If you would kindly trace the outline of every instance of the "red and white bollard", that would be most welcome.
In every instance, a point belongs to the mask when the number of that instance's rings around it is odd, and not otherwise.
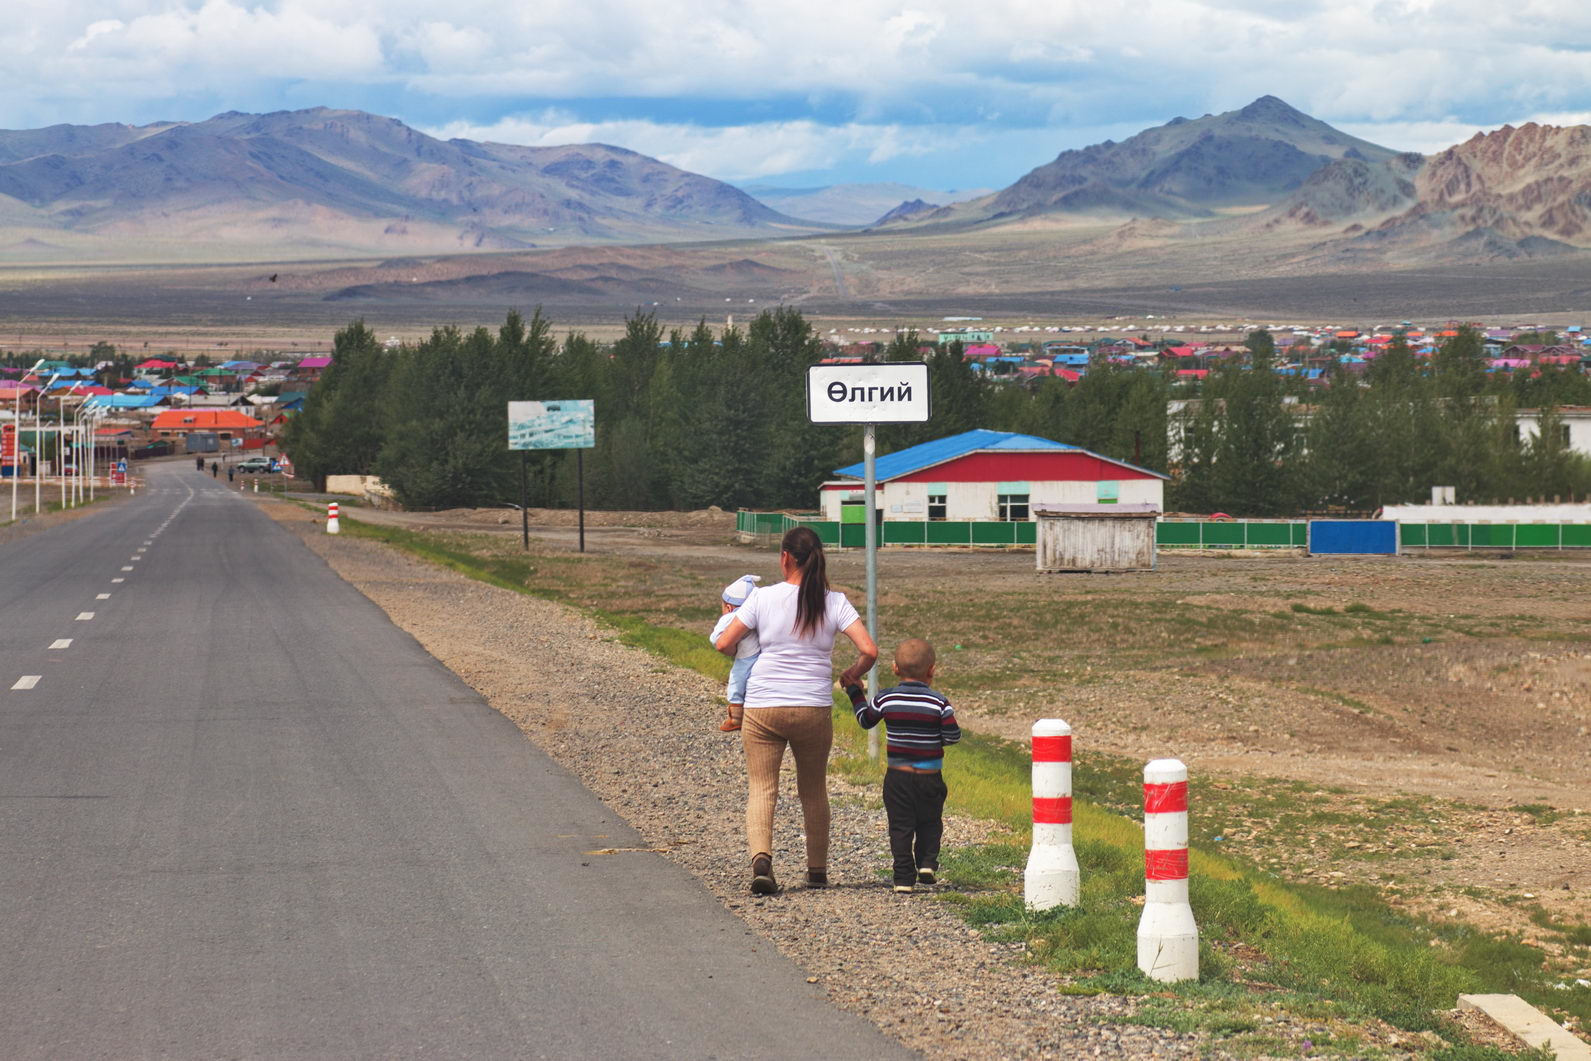
[[[336,534],[340,533],[339,524],[339,505],[335,502],[329,502],[327,508],[327,519],[326,530],[328,534]]]
[[[1067,722],[1057,719],[1041,719],[1032,726],[1032,791],[1033,817],[1031,849],[1024,876],[1024,895],[1026,906],[1037,911],[1048,910],[1060,905],[1075,906],[1079,901],[1080,873],[1072,842],[1072,730]]]
[[[1188,826],[1187,767],[1178,759],[1160,759],[1149,762],[1144,769],[1145,904],[1137,932],[1138,967],[1150,978],[1164,983],[1198,979],[1198,931],[1189,902],[1188,883]]]

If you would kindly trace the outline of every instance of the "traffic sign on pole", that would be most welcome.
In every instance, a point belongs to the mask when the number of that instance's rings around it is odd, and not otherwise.
[[[929,418],[930,402],[928,365],[923,362],[885,362],[844,365],[820,364],[808,367],[808,418],[812,423],[849,424],[925,422]]]
[[[864,538],[866,581],[866,624],[870,637],[877,643],[877,519],[875,457],[875,424],[882,423],[926,422],[931,412],[928,364],[921,362],[885,362],[840,365],[822,364],[809,366],[807,394],[809,421],[819,424],[860,424],[864,426]],[[876,759],[880,753],[877,728],[868,731],[868,756]],[[876,665],[868,674],[867,686],[870,699],[878,695],[878,674]]]

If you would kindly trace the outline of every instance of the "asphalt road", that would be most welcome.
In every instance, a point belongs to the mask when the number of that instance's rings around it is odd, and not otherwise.
[[[642,846],[640,838],[320,560],[228,486],[181,463],[150,467],[148,488],[129,502],[0,547],[0,1054],[7,1058],[460,1057],[888,1058],[909,1056],[870,1025],[830,1007],[794,966],[715,903],[689,875],[653,852],[591,853]]]

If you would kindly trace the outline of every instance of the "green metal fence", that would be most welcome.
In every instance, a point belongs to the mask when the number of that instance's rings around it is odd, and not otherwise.
[[[1256,521],[1226,521],[1161,519],[1156,526],[1156,544],[1158,548],[1249,549],[1302,548],[1307,546],[1307,521],[1264,520]]]
[[[1481,549],[1591,549],[1591,523],[1401,523],[1399,529],[1400,546],[1405,549],[1440,548]],[[1254,549],[1307,548],[1308,520],[1215,521],[1191,519],[1163,519],[1157,522],[1156,545],[1165,549]],[[885,521],[881,523],[881,545],[973,546],[1035,546],[1037,525],[1033,522],[967,521]],[[816,516],[741,511],[737,513],[737,531],[754,536],[777,538],[796,525],[812,527],[826,546],[863,548],[866,524],[843,524]]]
[[[1033,546],[1036,542],[1036,524],[1030,521],[1013,522],[991,521],[883,521],[880,525],[880,545],[984,546]],[[795,526],[811,527],[826,546],[861,548],[865,545],[866,523],[842,523],[819,518],[778,513],[757,513],[743,510],[737,513],[737,532],[760,537],[779,537]]]
[[[1554,549],[1591,548],[1591,523],[1401,523],[1400,528],[1400,544],[1401,548],[1520,549]]]

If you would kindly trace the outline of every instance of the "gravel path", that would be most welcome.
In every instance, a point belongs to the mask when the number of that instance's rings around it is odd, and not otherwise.
[[[1195,1036],[1120,1023],[1134,1008],[1133,1000],[1108,996],[1081,998],[1057,994],[1055,978],[1025,963],[1011,947],[985,941],[946,905],[922,894],[898,898],[887,888],[887,835],[877,793],[831,778],[834,811],[829,890],[809,890],[797,884],[803,862],[793,771],[787,757],[776,834],[775,867],[787,890],[768,899],[749,896],[743,836],[744,768],[738,741],[714,728],[721,712],[718,683],[616,642],[611,632],[564,606],[478,583],[368,540],[324,535],[320,518],[291,505],[261,504],[425,647],[638,829],[650,848],[687,867],[731,910],[824,985],[835,1004],[867,1017],[904,1044],[934,1058],[1180,1057],[1211,1053]],[[973,843],[985,834],[980,823],[951,817],[946,824],[946,845]],[[603,857],[633,857],[633,852],[613,851]]]

